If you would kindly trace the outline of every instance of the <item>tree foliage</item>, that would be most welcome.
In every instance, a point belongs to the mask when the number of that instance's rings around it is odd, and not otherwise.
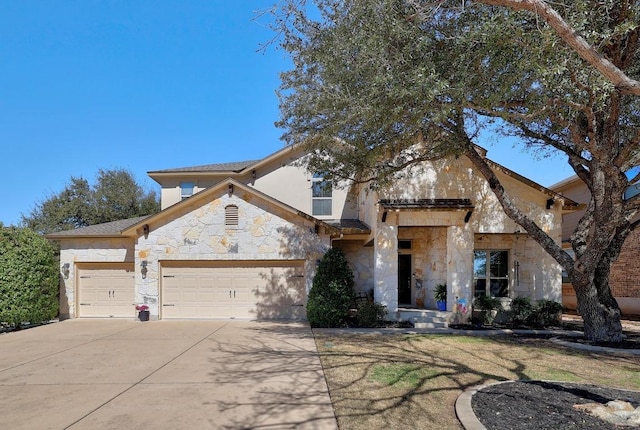
[[[348,311],[354,300],[354,283],[353,274],[341,249],[333,248],[327,251],[321,260],[314,278],[307,302],[307,317],[311,325],[315,327],[338,327],[344,324],[348,315]]]
[[[54,250],[50,243],[30,229],[0,226],[0,323],[12,326],[19,326],[23,323],[28,322],[33,324],[48,321],[56,317],[58,313],[58,290],[59,278]]]
[[[154,191],[147,191],[137,182],[130,171],[123,169],[104,170],[100,169],[97,175],[95,185],[91,186],[86,179],[73,177],[63,190],[36,204],[28,216],[22,215],[22,225],[42,234],[50,233],[118,220],[153,214],[160,210],[159,201]]]
[[[336,178],[369,183],[373,187],[383,186],[422,162],[451,155],[466,156],[487,181],[506,213],[564,267],[576,290],[579,309],[585,321],[585,336],[597,341],[622,341],[620,312],[609,287],[609,270],[628,234],[635,228],[640,196],[625,199],[623,192],[640,178],[630,174],[640,163],[640,98],[634,93],[640,74],[640,1],[588,0],[552,4],[541,0],[430,1],[426,0],[320,0],[313,2],[290,0],[280,10],[277,21],[283,48],[292,56],[294,68],[283,74],[280,91],[281,121],[287,142],[306,142],[313,155],[309,160],[310,168]],[[571,240],[574,259],[516,205],[483,155],[475,149],[478,132],[486,128],[519,138],[541,157],[557,151],[566,155],[571,166],[589,188],[592,198]]]

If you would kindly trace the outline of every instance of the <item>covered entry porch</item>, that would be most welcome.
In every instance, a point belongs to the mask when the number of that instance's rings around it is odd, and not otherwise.
[[[419,308],[436,311],[437,307],[434,295],[437,285],[447,285],[446,311],[453,312],[459,302],[471,303],[472,293],[474,232],[469,223],[474,207],[469,199],[421,199],[419,200],[380,200],[380,219],[376,230],[374,242],[374,299],[387,306],[389,316],[404,319],[403,311]]]

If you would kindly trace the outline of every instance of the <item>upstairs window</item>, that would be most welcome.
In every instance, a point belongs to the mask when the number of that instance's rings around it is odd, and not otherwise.
[[[183,182],[180,184],[181,194],[181,200],[184,200],[192,196],[194,192],[194,183],[192,182]]]
[[[509,290],[508,267],[508,251],[498,250],[474,250],[474,297],[486,295],[493,297],[508,297]]]
[[[332,186],[330,182],[324,179],[323,175],[317,173],[313,175],[311,188],[312,190],[312,215],[322,216],[331,215],[332,213]]]
[[[237,228],[239,221],[239,216],[238,207],[234,205],[230,205],[225,207],[225,227],[230,228]]]

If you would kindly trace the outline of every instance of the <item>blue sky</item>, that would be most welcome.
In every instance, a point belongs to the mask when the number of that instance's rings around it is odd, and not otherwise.
[[[98,169],[125,168],[131,170],[139,181],[150,188],[157,185],[145,173],[150,170],[259,158],[282,148],[281,131],[273,125],[279,115],[275,91],[279,84],[279,73],[291,66],[284,53],[273,46],[262,52],[259,47],[273,38],[267,19],[258,17],[257,12],[268,9],[276,0],[103,0],[0,0],[0,216],[0,221],[6,225],[15,224],[39,202],[62,190],[72,176],[82,176],[92,182]],[[509,143],[487,144],[490,158],[544,185],[550,185],[571,175],[572,171],[560,157],[538,162]]]

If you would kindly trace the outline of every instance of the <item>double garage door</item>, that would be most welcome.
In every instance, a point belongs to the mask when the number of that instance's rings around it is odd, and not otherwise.
[[[306,292],[303,261],[246,261],[172,262],[166,261],[161,263],[161,319],[214,318],[273,319],[305,319]]]
[[[77,265],[78,293],[77,308],[79,317],[134,317],[135,280],[133,263],[103,263]]]

